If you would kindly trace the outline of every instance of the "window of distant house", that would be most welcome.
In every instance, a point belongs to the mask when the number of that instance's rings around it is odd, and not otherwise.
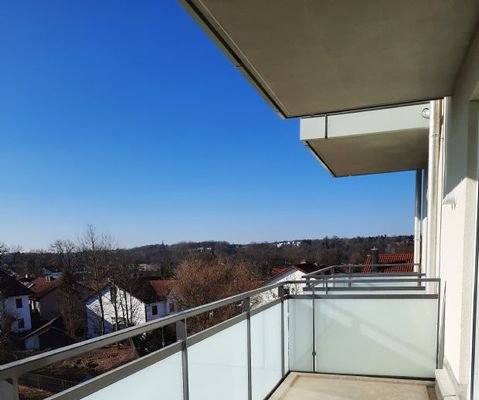
[[[16,308],[23,308],[23,303],[21,298],[17,298],[19,299],[16,299]]]
[[[24,329],[25,326],[24,319],[22,318],[17,320],[18,328],[19,329]]]
[[[169,313],[173,313],[174,311],[174,303],[169,303]]]
[[[152,315],[157,315],[158,313],[158,307],[157,305],[153,305],[152,308]]]

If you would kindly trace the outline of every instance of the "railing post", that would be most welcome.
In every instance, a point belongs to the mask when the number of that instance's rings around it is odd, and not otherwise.
[[[0,381],[0,399],[3,400],[19,400],[17,379],[13,379],[11,380],[6,380]]]
[[[176,322],[176,336],[177,340],[182,342],[182,369],[183,391],[183,400],[189,400],[189,381],[188,362],[187,339],[187,329],[186,318],[185,320]]]
[[[248,400],[252,400],[252,370],[251,347],[251,304],[249,296],[248,298],[244,299],[242,304],[243,310],[246,314],[247,330],[247,367],[248,389]]]
[[[312,372],[316,372],[316,354],[315,333],[315,287],[313,284],[312,289]],[[327,280],[326,282],[326,295],[327,293]]]
[[[284,322],[284,318],[285,314],[284,309],[284,299],[286,295],[288,290],[284,286],[280,286],[279,288],[278,286],[278,293],[281,300],[281,321],[280,325],[281,329],[281,376],[284,377],[285,375],[285,339],[284,328],[285,330]]]

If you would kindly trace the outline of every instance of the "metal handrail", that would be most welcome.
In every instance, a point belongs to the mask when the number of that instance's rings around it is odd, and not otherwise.
[[[23,374],[88,352],[93,350],[131,338],[177,322],[184,321],[189,318],[235,303],[245,300],[265,292],[289,285],[300,284],[306,285],[311,284],[310,280],[294,280],[280,282],[255,289],[236,295],[210,303],[189,309],[135,326],[87,340],[67,346],[8,363],[0,366],[0,381],[7,379],[15,379]],[[396,274],[388,274],[389,279],[385,278],[385,281],[397,282],[397,279],[393,279]],[[361,278],[352,276],[351,281],[365,282]],[[433,278],[429,278],[427,282],[439,282],[441,279]],[[353,287],[352,290],[358,289]]]
[[[330,279],[336,277],[341,277],[348,276],[360,278],[363,277],[386,277],[384,276],[391,277],[415,277],[419,278],[427,276],[425,273],[405,272],[393,272],[389,273],[373,272],[354,272],[350,273],[346,272],[338,272],[333,274],[327,275],[321,275],[309,277],[305,275],[301,276],[305,279],[309,280],[313,278],[317,280],[326,279]]]
[[[269,285],[203,305],[189,309],[135,326],[76,343],[71,345],[56,349],[2,365],[0,365],[0,381],[8,378],[17,377],[25,373],[44,367],[53,363],[65,360],[99,348],[125,340],[157,329],[213,310],[225,306],[236,303],[267,291],[273,290],[290,282],[281,282],[275,284]]]
[[[331,279],[323,279],[323,277],[320,279],[312,281],[308,281],[311,286],[316,285],[320,285],[325,281],[329,281],[329,283],[347,283],[352,281],[360,283],[384,283],[391,282],[398,283],[415,282],[420,283],[424,282],[425,283],[431,282],[438,283],[440,278],[424,278],[418,277],[417,279],[411,278],[404,278],[400,277],[394,280],[385,278],[371,279],[359,277],[355,277],[354,275],[339,275],[339,278],[335,277],[332,280],[330,275],[329,278]],[[385,274],[378,274],[383,277]]]
[[[413,266],[418,266],[421,264],[415,263],[396,263],[394,264],[343,264],[333,265],[319,269],[315,271],[303,275],[303,278],[312,277],[312,276],[321,275],[328,271],[333,270],[337,268],[346,269],[344,268],[351,269],[356,269],[368,267],[373,268],[386,268],[390,267]]]

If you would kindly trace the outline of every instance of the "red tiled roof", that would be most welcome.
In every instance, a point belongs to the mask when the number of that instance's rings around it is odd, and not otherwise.
[[[295,269],[293,265],[288,267],[274,267],[271,274],[268,278],[263,281],[257,281],[262,283],[258,286],[269,285],[272,281],[279,277],[283,275],[287,275],[288,272],[293,272],[296,268]]]
[[[316,265],[318,264],[307,262],[302,262],[304,263],[295,264],[291,266],[297,269],[306,274],[309,273],[317,271],[323,267],[321,266]]]
[[[301,272],[305,274],[319,270],[321,267],[316,264],[312,263],[300,263],[289,266],[273,267],[271,275],[263,282],[263,286],[269,283],[275,279],[283,275],[294,272],[296,270]]]
[[[39,277],[35,279],[30,283],[32,284],[30,288],[36,298],[40,298],[44,296],[60,286],[62,281],[61,279],[49,280],[45,277]]]
[[[166,298],[169,294],[175,282],[174,280],[150,280],[149,283],[160,300],[161,299],[166,299]]]
[[[44,277],[38,277],[31,282],[31,286],[30,288],[33,293],[33,296],[37,299],[39,299],[58,288],[62,285],[63,279],[61,278],[50,280]],[[73,285],[74,290],[77,292],[79,299],[90,295],[94,291],[87,286],[76,282]]]
[[[400,265],[382,268],[377,272],[392,273],[405,273],[414,271],[414,253],[380,253],[378,256],[378,264],[398,264]],[[371,261],[371,255],[368,255],[364,263],[364,266],[361,272],[365,273],[372,272]]]

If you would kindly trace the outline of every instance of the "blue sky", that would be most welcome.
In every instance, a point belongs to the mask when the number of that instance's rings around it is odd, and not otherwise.
[[[333,179],[299,142],[299,120],[281,120],[183,9],[175,1],[84,1],[80,2],[3,0],[0,7],[0,241],[29,248],[45,248],[57,238],[76,239],[89,223],[113,236],[118,244],[125,247],[161,242],[170,243],[187,240],[226,240],[234,242],[268,241],[329,236],[348,236],[386,234],[411,234],[413,225],[414,178],[412,173]]]

